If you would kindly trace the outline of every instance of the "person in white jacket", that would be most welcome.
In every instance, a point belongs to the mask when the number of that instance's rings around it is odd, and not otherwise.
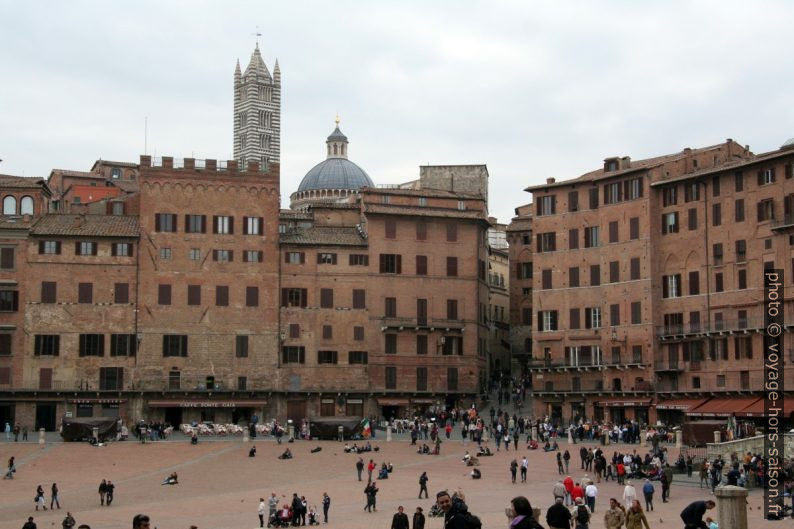
[[[623,493],[623,500],[627,510],[631,507],[632,503],[636,498],[636,490],[633,485],[631,480],[628,480]]]
[[[260,528],[264,528],[264,518],[265,514],[267,511],[267,506],[265,502],[264,498],[260,498],[260,502],[258,508],[258,515],[260,523]],[[269,526],[269,521],[268,524]]]

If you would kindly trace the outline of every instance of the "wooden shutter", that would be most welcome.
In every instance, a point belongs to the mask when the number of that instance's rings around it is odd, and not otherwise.
[[[396,272],[397,274],[401,274],[401,256],[402,255],[398,254],[396,256]]]
[[[542,234],[537,234],[536,238],[537,242],[537,246],[536,251],[539,253],[543,252],[542,251]]]
[[[580,329],[580,310],[577,308],[573,308],[569,310],[569,327],[572,329]]]
[[[39,368],[39,389],[44,390],[48,390],[52,388],[52,368]]]
[[[244,235],[248,235],[249,234],[248,227],[248,223],[249,217],[243,216],[243,233]]]
[[[218,221],[219,217],[217,216],[213,216],[213,222],[212,220],[213,228],[212,233],[215,234],[219,233],[218,232]]]
[[[155,232],[160,232],[161,230],[161,217],[160,219],[161,214],[157,213],[159,214],[155,214]]]
[[[114,303],[119,304],[125,304],[129,302],[129,287],[128,283],[114,283]]]
[[[689,274],[689,295],[699,295],[699,271],[690,271]]]
[[[81,243],[80,241],[76,241],[75,244],[75,255],[81,255],[80,251],[81,249]],[[760,209],[759,210],[760,212]]]
[[[569,237],[569,249],[578,249],[579,247],[578,234],[578,229],[570,229],[568,239]]]
[[[287,307],[288,305],[288,295],[289,289],[287,288],[282,288],[281,291],[281,295],[282,301],[281,306],[283,307]]]
[[[427,226],[425,222],[419,221],[416,225],[416,236],[417,240],[426,240],[427,236]]]
[[[585,308],[585,327],[586,329],[590,329],[592,324],[592,309],[590,308]]]
[[[789,162],[785,164],[784,172],[785,176],[785,179],[791,179],[792,177],[792,164],[793,163]]]
[[[5,269],[14,269],[14,260],[15,248],[2,248],[0,251],[0,268]]]
[[[246,306],[250,307],[254,307],[258,306],[259,292],[258,287],[254,287],[248,286],[250,287],[246,287]]]
[[[229,234],[234,234],[234,218],[233,216],[229,216]]]
[[[307,305],[307,289],[303,288],[304,289],[300,289],[301,298],[301,302],[300,306],[304,309]]]

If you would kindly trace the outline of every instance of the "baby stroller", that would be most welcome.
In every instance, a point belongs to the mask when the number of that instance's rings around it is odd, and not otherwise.
[[[279,509],[270,521],[271,525],[274,527],[287,527],[291,525],[293,516],[293,511],[289,506],[285,504],[281,509]]]
[[[444,513],[437,503],[433,503],[429,511],[428,512],[428,516],[431,517],[443,517]]]

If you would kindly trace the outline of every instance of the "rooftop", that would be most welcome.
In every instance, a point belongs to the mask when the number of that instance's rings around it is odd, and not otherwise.
[[[34,189],[39,189],[42,187],[46,187],[46,183],[44,179],[40,177],[23,177],[0,174],[0,188],[11,188]]]
[[[139,237],[139,228],[138,216],[96,215],[49,214],[40,218],[31,231],[31,235],[43,236],[47,235],[77,237],[85,236],[94,237]]]
[[[282,244],[305,245],[325,245],[348,246],[366,246],[367,242],[366,238],[362,236],[357,227],[315,227],[308,228],[297,228],[290,230],[286,233],[280,234],[280,241]]]

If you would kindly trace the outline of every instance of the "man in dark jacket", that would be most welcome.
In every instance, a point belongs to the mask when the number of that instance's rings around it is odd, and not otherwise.
[[[571,520],[572,516],[570,511],[563,505],[563,498],[555,498],[555,503],[547,510],[546,517],[546,521],[550,529],[569,529],[571,526]]]
[[[421,499],[421,495],[423,491],[425,494],[425,498],[428,498],[428,491],[427,486],[428,478],[426,472],[423,472],[420,477],[419,480],[420,488],[419,495],[419,499]]]
[[[444,529],[466,529],[466,521],[469,516],[468,508],[462,499],[456,497],[454,501],[447,491],[442,491],[437,494],[437,503],[444,513]]]
[[[681,512],[680,516],[685,524],[685,529],[708,529],[707,525],[702,519],[707,510],[715,507],[715,502],[711,500],[705,501],[696,501],[690,504]]]
[[[300,499],[297,494],[298,493],[293,493],[293,496],[291,504],[292,509],[293,513],[292,525],[296,526],[300,524],[300,515],[302,508],[302,504]]]
[[[409,523],[407,515],[404,512],[403,506],[398,506],[398,512],[394,514],[393,519],[391,526],[391,529],[409,529]]]
[[[425,521],[425,517],[423,513],[423,509],[421,507],[417,507],[416,511],[413,516],[412,529],[424,529]]]

